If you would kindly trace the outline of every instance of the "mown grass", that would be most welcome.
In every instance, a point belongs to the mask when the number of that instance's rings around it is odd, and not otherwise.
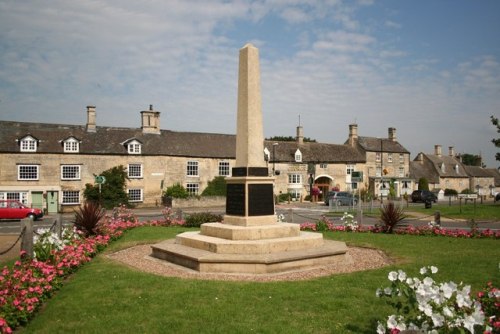
[[[479,201],[475,204],[469,201],[468,204],[462,203],[462,205],[456,204],[451,205],[442,203],[432,206],[431,212],[440,211],[441,215],[452,218],[459,219],[491,220],[498,221],[500,220],[500,203],[488,203],[480,204]],[[426,209],[422,206],[411,206],[408,210],[411,214],[411,211],[429,214],[430,209]]]
[[[378,319],[383,319],[393,311],[382,301],[375,297],[377,287],[388,285],[387,275],[390,270],[401,268],[411,275],[417,275],[419,267],[433,264],[439,268],[438,279],[442,281],[462,281],[472,285],[474,290],[479,290],[489,280],[498,286],[500,282],[499,267],[500,252],[499,241],[491,239],[463,239],[358,233],[327,232],[324,237],[345,241],[349,244],[380,248],[397,261],[394,265],[381,269],[348,274],[333,275],[306,281],[261,283],[190,280],[157,276],[139,271],[117,263],[105,257],[107,253],[141,243],[149,243],[173,237],[185,228],[142,227],[129,231],[119,240],[73,275],[37,315],[20,333],[264,333],[373,333]]]

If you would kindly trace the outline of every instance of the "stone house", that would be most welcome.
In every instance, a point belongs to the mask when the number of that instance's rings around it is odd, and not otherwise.
[[[478,195],[483,196],[491,196],[496,192],[495,175],[491,172],[496,172],[498,175],[498,171],[494,169],[486,169],[479,166],[464,166],[466,171],[469,176],[470,190],[477,192]]]
[[[429,184],[429,190],[436,190],[453,189],[460,193],[463,189],[470,189],[470,180],[466,168],[456,156],[453,147],[449,147],[449,155],[443,155],[441,145],[435,145],[434,154],[427,154],[420,152],[410,165],[410,174],[417,182],[422,177],[426,178]]]
[[[382,138],[358,136],[358,127],[356,123],[349,125],[349,137],[345,144],[354,148],[362,154],[366,162],[362,169],[364,172],[364,180],[370,192],[376,197],[385,197],[389,195],[389,190],[392,183],[394,190],[394,196],[399,197],[412,192],[415,184],[414,180],[410,175],[410,152],[403,147],[397,140],[396,133],[396,129],[392,127],[388,128],[388,138]]]

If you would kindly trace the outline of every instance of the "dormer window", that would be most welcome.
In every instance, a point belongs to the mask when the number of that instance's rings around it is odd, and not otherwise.
[[[67,153],[78,153],[79,151],[79,147],[80,141],[73,137],[71,137],[63,141],[64,152]]]
[[[457,163],[454,167],[456,173],[458,174],[459,172],[459,167]]]
[[[440,167],[441,171],[441,172],[445,173],[446,169],[445,170],[445,165],[443,162]]]
[[[135,139],[134,139],[124,142],[123,144],[127,147],[127,152],[130,154],[141,154],[142,148],[142,143]]]
[[[20,140],[20,151],[23,152],[36,152],[37,150],[37,143],[38,141],[33,137],[28,135]]]
[[[295,161],[298,162],[302,162],[302,154],[300,150],[298,148],[295,153]]]

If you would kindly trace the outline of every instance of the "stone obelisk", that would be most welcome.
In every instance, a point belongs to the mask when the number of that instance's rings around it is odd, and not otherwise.
[[[269,176],[269,172],[264,159],[264,141],[261,102],[260,81],[259,50],[250,44],[246,44],[239,52],[239,69],[236,144],[236,163],[232,171],[232,177],[226,179],[227,187],[226,215],[223,223],[244,226],[249,226],[275,224],[273,186],[274,188],[274,178]]]

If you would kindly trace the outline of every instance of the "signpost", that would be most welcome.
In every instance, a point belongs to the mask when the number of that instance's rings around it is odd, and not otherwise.
[[[100,175],[96,176],[95,177],[95,181],[99,186],[99,202],[101,202],[101,186],[106,182],[106,178],[104,176]]]

